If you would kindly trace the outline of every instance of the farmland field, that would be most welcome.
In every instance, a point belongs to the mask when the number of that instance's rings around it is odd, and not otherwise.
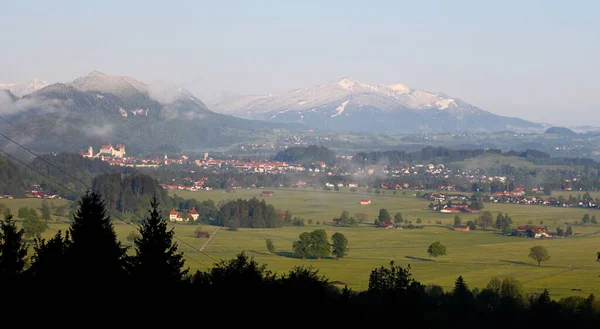
[[[591,293],[600,294],[600,263],[595,262],[595,254],[600,248],[600,227],[573,225],[574,237],[542,240],[501,236],[490,231],[455,232],[450,230],[454,215],[437,213],[426,210],[429,202],[414,198],[413,192],[379,195],[343,190],[338,192],[299,188],[295,189],[273,189],[274,196],[264,198],[279,211],[289,210],[293,215],[313,220],[312,224],[301,227],[286,227],[274,229],[241,229],[234,231],[220,230],[202,253],[196,251],[207,239],[193,237],[198,225],[174,224],[179,247],[186,255],[186,265],[193,269],[205,270],[217,260],[233,258],[237,253],[244,251],[277,273],[283,273],[298,265],[312,265],[333,281],[340,281],[357,290],[367,289],[369,272],[378,266],[387,266],[391,260],[402,266],[410,264],[415,278],[423,283],[436,283],[449,290],[458,276],[462,275],[471,287],[483,288],[492,276],[514,276],[522,282],[526,293],[540,292],[547,288],[554,298],[570,295],[586,296]],[[329,237],[339,231],[348,238],[350,251],[347,257],[340,259],[303,260],[291,258],[292,245],[300,233],[319,228],[325,229]],[[522,205],[493,204],[485,203],[485,211],[509,213],[515,225],[524,225],[530,220],[538,226],[542,220],[551,232],[558,226],[566,228],[565,222],[576,222],[588,211],[591,215],[595,210]],[[412,230],[380,229],[368,224],[353,228],[335,227],[327,224],[345,209],[352,215],[358,212],[366,212],[372,222],[380,208],[386,208],[392,216],[398,211],[414,223],[419,216],[426,228]],[[181,191],[174,192],[179,196],[201,200],[211,199],[215,201],[255,197],[262,198],[258,189],[243,189],[228,194],[221,190],[195,192]],[[540,244],[548,249],[551,259],[539,267],[528,257],[529,247]],[[427,247],[436,240],[447,246],[448,254],[436,261],[427,256]],[[115,220],[115,229],[123,244],[128,245],[126,238],[133,227]],[[67,223],[51,223],[44,237],[49,237],[57,231],[68,229]],[[276,254],[268,254],[264,239],[272,239],[276,248]],[[16,211],[19,200],[3,200],[4,204]],[[476,218],[477,214],[461,215],[463,223]],[[202,224],[202,230],[212,233],[217,227]],[[372,205],[359,205],[359,199],[372,199]],[[435,225],[440,220],[443,225]]]

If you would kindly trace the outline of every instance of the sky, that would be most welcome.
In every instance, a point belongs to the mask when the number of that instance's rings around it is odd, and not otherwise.
[[[354,1],[350,0],[254,1],[112,1],[16,1],[0,0],[0,82],[25,82],[35,77],[51,82],[69,82],[94,70],[109,74],[131,76],[143,81],[161,81],[182,85],[208,103],[225,95],[276,93],[337,80],[348,75],[368,84],[404,83],[410,87],[445,93],[497,114],[564,126],[583,125],[600,126],[600,107],[596,99],[600,88],[600,1],[426,1]]]

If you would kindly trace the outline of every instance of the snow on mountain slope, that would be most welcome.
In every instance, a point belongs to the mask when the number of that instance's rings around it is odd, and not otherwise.
[[[497,129],[540,129],[539,125],[519,119],[502,117],[482,110],[459,99],[440,93],[434,93],[419,89],[412,89],[402,83],[369,85],[350,77],[345,77],[337,81],[276,94],[246,96],[210,103],[209,108],[213,111],[245,118],[282,122],[299,122],[317,128],[337,127],[342,130],[366,130],[381,129],[401,131],[483,131]]]
[[[245,96],[229,101],[212,103],[210,107],[213,111],[245,117],[255,117],[275,111],[309,111],[336,102],[338,107],[345,102],[344,108],[349,102],[356,106],[373,106],[385,111],[391,111],[398,108],[403,109],[416,109],[433,108],[444,109],[456,106],[456,101],[441,94],[430,93],[419,89],[411,89],[400,83],[389,85],[367,85],[353,78],[346,77],[336,81],[329,83],[277,94],[273,94],[258,96]]]
[[[22,84],[12,83],[0,83],[0,91],[5,89],[10,91],[14,95],[18,97],[22,97],[23,96],[34,92],[43,88],[49,84],[47,82],[40,79],[36,77],[27,83]]]

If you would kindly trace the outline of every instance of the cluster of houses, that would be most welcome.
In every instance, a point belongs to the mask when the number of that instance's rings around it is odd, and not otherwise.
[[[195,221],[198,219],[199,215],[195,209],[196,208],[193,208],[189,211],[188,215],[184,218],[183,214],[173,209],[169,212],[169,220],[172,222],[184,222]]]
[[[204,169],[230,167],[244,172],[267,173],[283,173],[291,171],[292,172],[301,172],[306,170],[303,166],[295,164],[290,164],[286,162],[272,161],[243,161],[207,158],[208,159],[198,159],[194,161],[196,165]]]
[[[518,226],[514,232],[508,235],[516,235],[534,238],[550,238],[555,237],[548,233],[544,227],[540,227],[536,226],[527,225],[525,226]],[[468,232],[472,229],[467,225],[457,225],[452,228],[453,231],[462,232]]]
[[[181,190],[194,191],[207,190],[211,190],[212,188],[208,186],[204,186],[205,182],[209,179],[207,177],[203,177],[194,180],[190,178],[184,178],[184,181],[188,184],[161,184],[162,187],[167,190]]]
[[[31,198],[56,199],[61,199],[62,197],[56,194],[52,193],[47,193],[43,191],[39,184],[35,184],[32,186],[32,190],[28,191],[25,195],[26,197]],[[7,196],[8,199],[12,199],[12,196]]]

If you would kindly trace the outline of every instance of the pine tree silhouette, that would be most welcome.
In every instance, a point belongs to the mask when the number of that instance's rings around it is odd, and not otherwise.
[[[4,220],[0,222],[0,284],[4,284],[8,285],[15,282],[23,271],[26,264],[26,258],[28,246],[23,240],[24,229],[17,229],[12,214],[6,214]]]
[[[155,196],[151,203],[152,210],[149,210],[150,216],[144,219],[140,224],[139,229],[141,236],[135,238],[135,246],[136,254],[132,259],[131,273],[134,280],[139,281],[144,284],[150,283],[155,285],[166,284],[174,284],[180,282],[188,272],[188,269],[182,270],[184,265],[183,254],[177,252],[177,244],[173,243],[174,229],[167,230],[167,221],[158,209],[159,203]]]
[[[67,256],[71,273],[75,282],[82,284],[89,288],[107,286],[114,287],[124,279],[126,260],[126,250],[117,239],[110,217],[107,213],[105,203],[101,198],[100,194],[93,192],[88,192],[80,199],[79,208],[74,216],[74,220],[69,229],[71,241]]]

